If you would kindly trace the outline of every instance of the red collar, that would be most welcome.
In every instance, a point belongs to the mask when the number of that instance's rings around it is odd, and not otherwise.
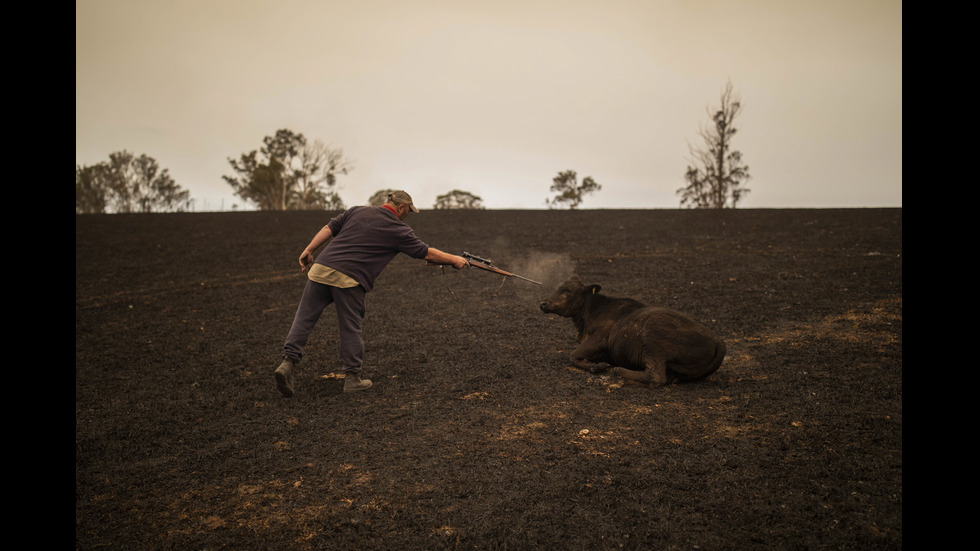
[[[398,214],[396,210],[392,207],[390,205],[384,204],[385,205],[381,205],[386,208],[392,212],[397,216],[398,216]]]

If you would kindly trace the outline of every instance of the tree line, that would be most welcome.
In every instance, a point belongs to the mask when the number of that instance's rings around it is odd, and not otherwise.
[[[337,191],[337,178],[352,171],[355,164],[344,156],[342,149],[332,147],[287,129],[280,129],[272,136],[265,137],[260,148],[228,160],[233,174],[222,176],[237,196],[263,210],[342,210],[346,208]],[[76,213],[126,213],[177,212],[189,210],[193,203],[188,192],[177,185],[166,169],[161,169],[156,160],[144,154],[137,156],[127,151],[110,153],[109,160],[89,166],[76,166]],[[739,151],[732,149],[732,141],[737,129],[733,123],[741,112],[742,107],[729,82],[722,92],[720,106],[709,113],[711,125],[699,128],[700,146],[689,146],[690,162],[684,175],[687,185],[677,190],[682,208],[734,208],[749,191],[743,183],[751,177]],[[579,207],[588,195],[600,191],[602,186],[588,175],[579,182],[576,170],[564,170],[554,176],[550,190],[555,194],[544,202],[551,209],[567,208],[573,210]],[[434,209],[484,209],[483,199],[467,191],[456,189],[435,198]],[[368,205],[381,205],[392,190],[382,189],[369,198]]]
[[[166,168],[161,170],[156,160],[144,154],[138,157],[126,150],[110,154],[109,160],[89,166],[76,166],[76,213],[101,213],[105,212],[128,213],[173,212],[187,210],[191,203],[189,192],[177,185]]]

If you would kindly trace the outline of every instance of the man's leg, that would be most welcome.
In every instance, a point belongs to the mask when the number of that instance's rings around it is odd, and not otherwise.
[[[362,390],[371,386],[371,381],[360,378],[364,349],[364,343],[362,335],[362,322],[365,310],[365,291],[361,286],[343,289],[332,288],[336,306],[340,339],[341,356],[345,378],[345,391]]]
[[[312,331],[324,309],[332,303],[334,299],[329,286],[311,281],[307,282],[284,346],[284,355],[297,363],[302,359],[305,346]]]
[[[333,300],[329,287],[312,281],[307,282],[284,346],[283,361],[274,373],[278,389],[284,397],[290,397],[294,394],[293,371],[294,365],[302,359],[304,349],[310,334],[323,311]]]

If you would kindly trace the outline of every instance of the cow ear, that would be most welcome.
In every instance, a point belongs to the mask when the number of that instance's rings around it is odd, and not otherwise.
[[[594,294],[598,293],[601,289],[601,286],[597,284],[594,284],[589,287],[589,292],[590,294]]]

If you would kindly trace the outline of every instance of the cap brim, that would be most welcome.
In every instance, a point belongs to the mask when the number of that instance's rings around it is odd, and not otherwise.
[[[410,206],[411,211],[415,213],[419,213],[419,209],[412,204],[408,205]]]

